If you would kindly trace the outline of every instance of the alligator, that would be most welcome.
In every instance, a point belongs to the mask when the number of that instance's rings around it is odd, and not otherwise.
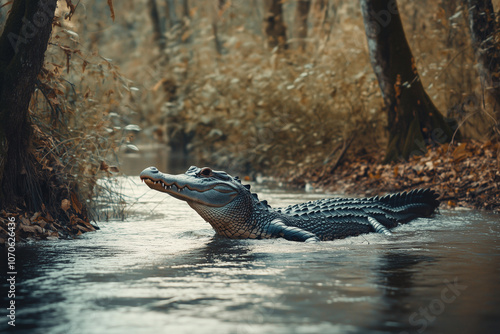
[[[273,208],[265,201],[260,201],[257,195],[250,191],[250,185],[244,185],[238,177],[234,177],[222,171],[215,171],[208,167],[200,168],[192,165],[184,174],[172,175],[163,173],[154,167],[148,167],[141,172],[140,178],[152,189],[164,192],[178,199],[185,201],[205,220],[211,225],[218,235],[234,239],[255,239],[282,238],[293,241],[312,242],[338,239],[373,232],[391,235],[390,229],[419,217],[427,217],[433,214],[439,204],[436,193],[429,189],[419,189],[380,197],[360,198],[332,198],[306,202],[281,208]]]

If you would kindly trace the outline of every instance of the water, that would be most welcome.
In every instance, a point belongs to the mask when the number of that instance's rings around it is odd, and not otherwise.
[[[444,211],[433,219],[420,219],[396,229],[392,237],[372,234],[335,241],[308,244],[277,240],[229,240],[216,237],[209,225],[183,202],[149,189],[135,179],[124,179],[125,192],[139,199],[128,207],[129,216],[126,221],[99,222],[101,230],[70,241],[44,241],[16,247],[16,333],[338,333],[492,333],[500,330],[500,252],[499,245],[500,227],[498,215],[472,211]],[[325,197],[317,194],[289,193],[277,190],[259,189],[260,196],[275,207]],[[7,324],[5,270],[2,269],[2,312],[0,331],[13,330]]]

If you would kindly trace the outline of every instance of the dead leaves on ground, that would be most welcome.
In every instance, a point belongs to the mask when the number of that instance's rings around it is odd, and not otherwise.
[[[406,162],[386,164],[381,163],[383,156],[373,154],[368,157],[359,158],[353,157],[347,160],[332,174],[327,173],[326,177],[320,178],[312,172],[300,178],[311,178],[317,186],[334,191],[370,196],[419,188],[429,187],[440,193],[440,200],[449,207],[459,206],[490,210],[500,212],[500,143],[471,141],[452,145],[447,144],[431,149],[423,156],[415,157]]]
[[[16,241],[27,240],[37,240],[50,239],[69,238],[81,235],[86,232],[95,231],[96,227],[89,222],[82,219],[73,214],[69,214],[69,221],[63,222],[54,219],[49,213],[37,212],[30,216],[26,213],[16,212],[13,213],[2,210],[0,213],[0,244],[4,244],[8,237],[8,228],[9,218],[14,219],[16,225],[15,229]],[[70,200],[63,200],[62,209],[66,212],[69,208],[70,204]]]

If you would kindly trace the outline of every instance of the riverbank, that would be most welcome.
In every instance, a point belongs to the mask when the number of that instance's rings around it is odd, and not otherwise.
[[[304,186],[310,183],[314,188],[349,196],[372,196],[395,192],[406,191],[416,188],[432,188],[440,194],[441,207],[455,208],[462,207],[500,212],[500,143],[481,143],[473,141],[451,145],[445,145],[431,149],[423,156],[413,158],[406,162],[382,164],[382,154],[350,155],[341,164],[331,163],[320,169],[304,169],[286,180],[296,185]],[[48,214],[40,212],[31,215],[20,211],[11,213],[0,211],[0,244],[4,244],[9,235],[9,222],[14,220],[16,225],[16,241],[29,240],[73,238],[90,231],[95,231],[98,227],[69,213],[68,220],[64,222],[54,219]]]
[[[424,156],[415,157],[406,162],[383,164],[383,154],[369,154],[362,156],[353,156],[346,158],[340,165],[330,164],[321,169],[305,171],[288,180],[294,184],[304,184],[309,183],[314,187],[337,193],[360,196],[374,196],[394,192],[405,191],[417,188],[432,188],[440,194],[441,207],[465,207],[500,212],[500,143],[471,141],[462,143],[452,144],[429,149]]]
[[[69,239],[74,238],[86,232],[95,231],[99,227],[74,215],[70,215],[67,221],[55,220],[50,214],[41,212],[30,215],[20,210],[16,212],[7,212],[3,209],[0,213],[0,245],[4,245],[12,235],[11,233],[14,227],[16,242],[21,241],[33,240],[60,239]]]

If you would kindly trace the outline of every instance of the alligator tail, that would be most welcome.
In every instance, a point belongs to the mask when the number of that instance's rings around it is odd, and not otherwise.
[[[409,192],[404,192],[396,194],[387,195],[382,197],[374,197],[372,200],[381,204],[386,207],[385,211],[387,215],[393,218],[399,223],[405,223],[418,217],[427,217],[433,214],[439,205],[439,201],[436,199],[440,196],[436,192],[430,189],[416,189]],[[383,224],[388,227],[392,227],[393,223],[386,222],[389,224]],[[380,217],[383,223],[386,220]]]

